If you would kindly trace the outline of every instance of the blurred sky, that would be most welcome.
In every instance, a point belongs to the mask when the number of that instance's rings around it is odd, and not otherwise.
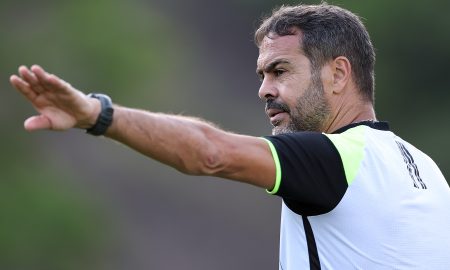
[[[111,141],[84,135],[82,131],[26,133],[23,129],[23,120],[35,112],[8,83],[8,78],[22,64],[29,65],[37,63],[86,92],[106,92],[119,104],[150,110],[198,116],[216,123],[226,130],[258,136],[270,135],[270,127],[263,110],[264,104],[256,97],[260,82],[255,74],[257,50],[253,43],[253,33],[261,17],[277,5],[294,2],[244,0],[218,1],[195,0],[65,1],[23,1],[1,0],[0,5],[0,64],[0,120],[2,124],[0,166],[0,195],[3,199],[0,210],[5,216],[0,225],[0,268],[21,269],[276,269],[278,265],[278,248],[280,199],[268,195],[261,189],[215,178],[185,176]],[[343,1],[328,1],[347,8],[361,16],[369,31],[377,53],[376,76],[376,106],[378,119],[390,121],[392,130],[430,155],[449,179],[450,167],[449,90],[450,35],[447,30],[450,24],[447,14],[450,4],[446,1]]]

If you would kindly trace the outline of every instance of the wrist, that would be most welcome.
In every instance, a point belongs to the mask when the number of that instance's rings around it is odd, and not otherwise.
[[[91,105],[91,113],[88,115],[90,115],[86,122],[86,125],[82,128],[84,129],[88,129],[94,126],[96,123],[99,116],[100,115],[102,106],[100,100],[96,98],[90,97],[88,97]]]
[[[97,136],[104,135],[112,123],[114,110],[112,102],[109,96],[102,94],[92,93],[87,95],[92,99],[93,111],[89,120],[90,127],[86,129],[86,133]]]

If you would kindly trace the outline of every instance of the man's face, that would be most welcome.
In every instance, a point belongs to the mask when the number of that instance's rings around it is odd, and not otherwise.
[[[274,127],[272,132],[274,135],[299,131],[323,131],[326,124],[330,117],[330,107],[325,97],[323,85],[321,80],[320,71],[312,71],[309,59],[301,52],[300,45],[300,32],[295,35],[280,36],[272,35],[270,37],[265,37],[261,44],[259,57],[257,63],[257,72],[262,79],[262,83],[259,92],[259,97],[266,101],[266,113],[270,119],[271,123]]]

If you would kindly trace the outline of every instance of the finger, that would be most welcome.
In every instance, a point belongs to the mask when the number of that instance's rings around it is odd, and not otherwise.
[[[20,66],[19,69],[19,73],[23,79],[27,82],[34,91],[38,93],[43,93],[45,90],[39,82],[35,74],[31,71],[25,66]]]
[[[19,77],[15,75],[13,75],[10,77],[10,81],[13,86],[22,94],[29,100],[32,101],[36,98],[37,94],[37,93],[32,90],[27,82],[26,82]]]
[[[55,91],[69,90],[71,89],[70,84],[69,84],[55,75],[47,73],[44,69],[37,65],[33,65],[31,68],[32,71],[36,76],[40,83],[50,90]]]
[[[44,129],[50,129],[51,127],[51,123],[50,119],[43,115],[36,115],[38,116],[33,116],[27,119],[24,123],[24,128],[28,131],[34,131]]]

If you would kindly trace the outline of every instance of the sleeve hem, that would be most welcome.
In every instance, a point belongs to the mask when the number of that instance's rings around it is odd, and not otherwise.
[[[266,188],[266,192],[272,195],[275,195],[279,190],[281,182],[281,169],[279,157],[275,147],[271,141],[265,138],[261,138],[263,139],[267,142],[271,151],[271,153],[275,163],[276,173],[275,184],[273,188],[271,190],[267,189]]]

